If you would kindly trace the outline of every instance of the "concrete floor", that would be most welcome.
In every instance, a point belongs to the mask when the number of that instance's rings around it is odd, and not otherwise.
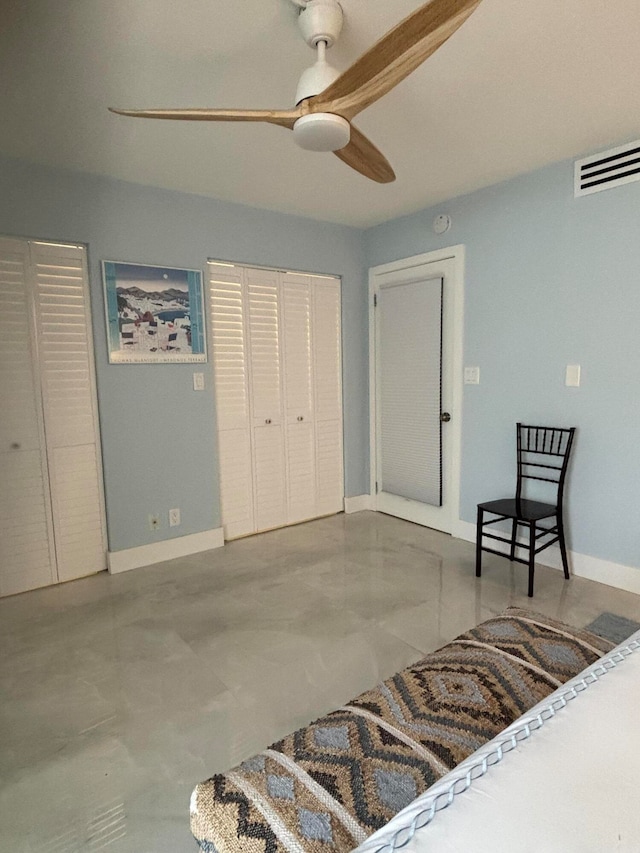
[[[526,598],[526,568],[486,554],[482,580],[474,577],[474,547],[469,543],[387,516],[366,512],[349,516],[341,515],[229,543],[224,548],[115,576],[101,575],[0,600],[0,850],[15,853],[73,853],[108,849],[112,853],[196,853],[189,831],[188,800],[195,783],[239,762],[281,736],[341,704],[510,604],[528,607],[583,627],[604,610],[638,620],[640,597],[576,577],[566,583],[560,571],[538,567],[535,599]]]

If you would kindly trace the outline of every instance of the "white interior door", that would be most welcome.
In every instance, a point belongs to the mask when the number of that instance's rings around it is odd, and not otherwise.
[[[459,379],[461,373],[462,247],[446,252],[420,256],[373,269],[370,276],[373,308],[371,327],[372,401],[372,489],[377,510],[450,533],[459,514],[459,449],[461,418],[461,398]]]

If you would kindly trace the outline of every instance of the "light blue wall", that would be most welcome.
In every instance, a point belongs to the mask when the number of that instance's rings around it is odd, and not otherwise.
[[[640,249],[640,182],[574,200],[572,163],[565,162],[373,228],[364,234],[369,267],[461,242],[466,245],[464,364],[481,366],[481,385],[464,387],[461,517],[474,522],[476,502],[506,495],[513,489],[515,472],[515,421],[578,426],[578,432],[568,488],[571,547],[577,552],[640,568]],[[444,237],[435,237],[431,225],[436,213],[449,212],[454,223]],[[567,363],[582,366],[582,387],[566,388],[563,382]]]
[[[196,196],[149,188],[0,158],[0,234],[88,243],[110,550],[114,551],[218,527],[220,522],[213,394],[193,392],[192,372],[204,370],[208,389],[212,388],[212,365],[108,365],[100,261],[106,259],[205,269],[207,257],[341,275],[343,280],[343,371],[345,410],[345,484],[348,497],[368,491],[368,453],[363,438],[367,433],[367,284],[361,231],[354,229],[253,209]],[[170,507],[181,507],[182,526],[168,530],[167,514]],[[163,528],[155,533],[148,529],[148,515],[152,512],[161,515]]]
[[[571,547],[581,553],[640,568],[640,526],[636,520],[640,464],[638,376],[640,372],[640,182],[577,200],[573,198],[572,163],[562,163],[363,232],[207,199],[0,159],[0,233],[85,242],[89,247],[99,395],[111,550],[118,550],[220,525],[213,396],[192,392],[192,373],[203,368],[211,389],[211,365],[108,365],[99,261],[110,258],[204,269],[207,257],[337,274],[343,276],[343,323],[346,495],[368,492],[367,267],[460,242],[466,245],[464,363],[481,367],[481,385],[464,387],[461,517],[472,523],[477,501],[511,491],[514,477],[514,425],[517,419],[578,425],[579,431],[569,485]],[[436,212],[450,213],[454,227],[443,237],[435,237],[430,226]],[[567,363],[582,365],[582,387],[573,390],[563,385]],[[169,531],[165,515],[171,506],[181,506],[182,526]],[[165,527],[156,534],[148,530],[148,512],[160,513]]]

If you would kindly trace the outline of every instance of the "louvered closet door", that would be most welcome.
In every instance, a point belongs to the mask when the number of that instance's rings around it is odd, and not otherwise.
[[[344,507],[343,438],[343,420],[341,366],[341,281],[335,278],[313,277],[312,323],[313,373],[315,421],[317,514],[322,515],[340,512]]]
[[[32,242],[31,257],[34,280],[37,330],[46,440],[58,573],[58,580],[64,581],[92,574],[106,568],[106,540],[102,499],[103,492],[97,422],[97,408],[92,378],[94,373],[85,251],[81,247]]]
[[[51,584],[56,580],[55,558],[44,452],[44,437],[31,331],[31,305],[28,286],[29,259],[27,242],[0,238],[0,398],[3,402],[0,420],[0,595],[8,595]]]
[[[282,403],[280,308],[280,289],[277,272],[268,270],[245,269],[245,274],[250,360],[251,404],[253,430],[254,500],[256,527],[258,531],[282,526],[287,523],[286,481]]]
[[[313,375],[311,329],[312,297],[311,277],[284,273],[282,277],[282,324],[284,351],[285,437],[287,475],[287,523],[294,523],[315,517],[317,513],[316,488],[316,462],[313,402]]]
[[[255,532],[251,438],[251,423],[249,405],[249,388],[242,269],[214,264],[209,264],[210,311],[212,348],[215,376],[216,408],[220,470],[221,516],[225,539],[232,539]]]

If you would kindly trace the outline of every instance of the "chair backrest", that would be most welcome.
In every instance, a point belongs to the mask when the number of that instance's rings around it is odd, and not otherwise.
[[[567,428],[526,425],[518,422],[517,427],[517,480],[516,499],[521,500],[524,481],[528,480],[549,483],[555,486],[555,501],[557,506],[561,506],[568,463],[576,427]]]

